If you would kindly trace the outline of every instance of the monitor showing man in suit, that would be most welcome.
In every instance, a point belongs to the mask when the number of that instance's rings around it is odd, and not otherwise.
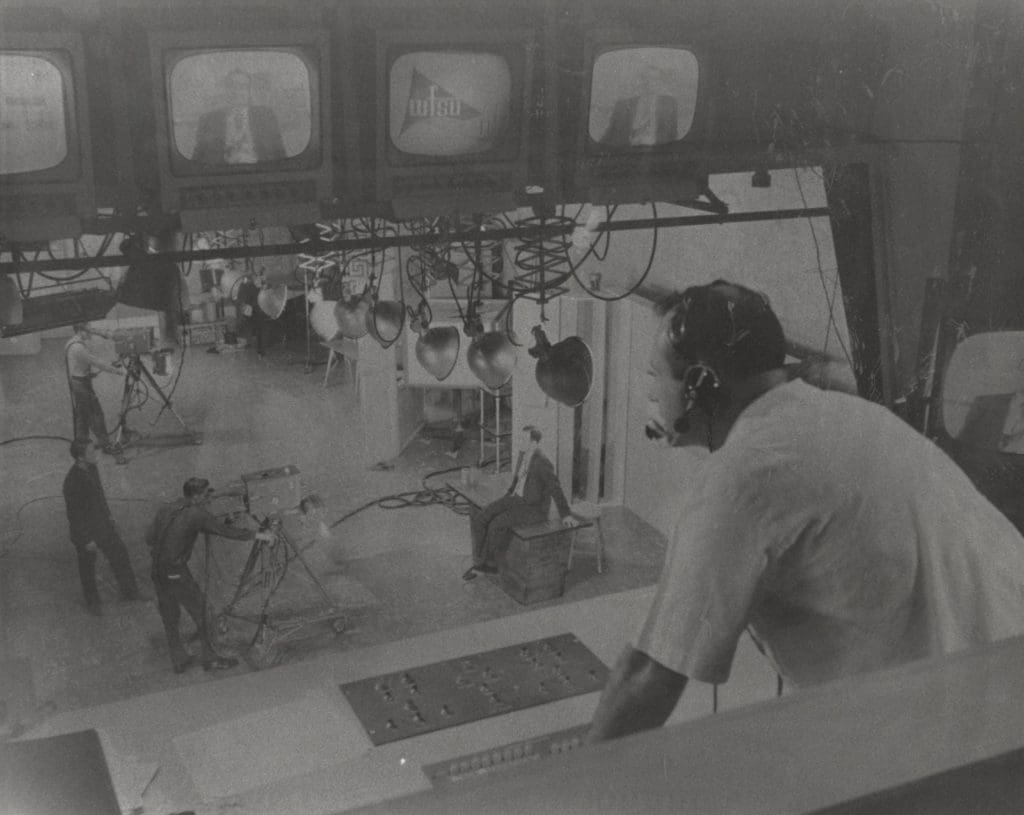
[[[619,147],[656,147],[669,144],[685,137],[692,123],[696,96],[698,67],[694,55],[685,49],[665,48],[630,48],[609,51],[598,56],[594,63],[589,128],[591,138],[600,144]]]
[[[206,49],[186,55],[174,62],[169,71],[168,91],[173,158],[208,166],[237,166],[242,168],[295,158],[313,146],[316,78],[312,67],[301,55],[285,49],[245,50]]]
[[[286,155],[277,118],[271,107],[253,104],[251,75],[239,68],[230,72],[225,79],[227,105],[207,112],[199,118],[193,159],[206,164],[252,164],[283,159]]]

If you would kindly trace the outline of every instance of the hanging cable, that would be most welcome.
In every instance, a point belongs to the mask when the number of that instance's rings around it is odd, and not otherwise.
[[[822,286],[828,310],[828,321],[822,354],[826,354],[830,337],[833,330],[846,360],[852,370],[856,370],[852,357],[841,335],[835,316],[835,299],[839,291],[839,278],[837,273],[834,291],[830,294],[824,272],[821,254],[821,248],[812,217],[808,217],[807,221],[815,250],[816,266],[816,271]],[[799,168],[793,168],[794,177],[803,207],[807,209],[807,200],[799,174]]]
[[[515,246],[514,265],[524,273],[512,276],[507,286],[513,294],[520,293],[540,303],[542,308],[547,301],[567,291],[563,286],[572,274],[572,264],[569,256],[571,228],[576,222],[562,215],[544,213],[517,220],[516,226],[522,228],[537,228],[537,233],[523,239]],[[557,235],[544,235],[544,229],[551,226],[562,227]]]
[[[572,275],[574,279],[589,296],[605,302],[612,302],[624,299],[632,295],[643,285],[651,271],[657,253],[658,241],[658,228],[655,222],[652,231],[652,237],[649,256],[646,267],[637,281],[626,291],[618,295],[610,296],[604,296],[588,288],[581,280],[578,273],[579,268],[586,260],[590,252],[578,263],[572,267]],[[652,219],[657,220],[657,209],[655,201],[651,201],[650,205],[652,213]]]

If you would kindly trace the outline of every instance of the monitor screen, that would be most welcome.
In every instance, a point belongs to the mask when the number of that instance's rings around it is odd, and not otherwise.
[[[698,93],[699,67],[697,58],[691,51],[676,47],[643,46],[614,48],[599,53],[594,60],[591,81],[588,136],[592,142],[612,148],[651,148],[665,146],[683,140],[693,125]]]
[[[69,154],[66,106],[68,90],[65,86],[65,77],[53,56],[0,52],[0,175],[38,172],[53,169],[63,163]]]
[[[391,64],[389,75],[389,134],[391,145],[405,155],[427,157],[452,157],[485,154],[502,147],[507,139],[512,119],[513,87],[512,70],[506,57],[499,54],[468,50],[414,51],[401,54]]]
[[[312,146],[314,83],[308,63],[296,50],[268,48],[207,50],[177,54],[167,71],[168,99],[171,121],[172,149],[178,154],[175,158],[215,167],[258,165],[294,158],[303,154]]]

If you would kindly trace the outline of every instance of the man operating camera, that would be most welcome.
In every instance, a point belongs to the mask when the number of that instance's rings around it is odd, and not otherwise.
[[[236,666],[237,659],[219,656],[211,645],[206,623],[205,598],[187,565],[200,531],[235,540],[252,540],[262,534],[248,529],[233,527],[221,521],[209,511],[206,505],[213,491],[208,480],[192,476],[183,485],[183,497],[160,507],[145,536],[152,555],[152,579],[175,673],[182,673],[194,663],[194,657],[187,652],[182,642],[178,626],[182,606],[195,621],[201,644],[201,664],[205,671],[223,670]]]

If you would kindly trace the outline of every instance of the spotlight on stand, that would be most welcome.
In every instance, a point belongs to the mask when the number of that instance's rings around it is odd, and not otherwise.
[[[587,399],[593,380],[593,361],[590,349],[579,336],[571,336],[552,345],[540,325],[531,329],[537,344],[527,352],[538,360],[535,374],[538,385],[547,396],[568,407],[575,407]]]
[[[460,336],[457,328],[450,326],[430,327],[431,318],[429,304],[423,299],[409,326],[418,336],[415,347],[415,353],[420,365],[438,380],[442,381],[450,375],[456,364],[460,348]]]
[[[474,375],[490,390],[497,390],[510,381],[513,375],[516,358],[515,347],[503,331],[481,332],[474,335],[467,353],[467,362]]]
[[[364,292],[358,296],[337,301],[334,311],[336,320],[341,336],[351,339],[358,339],[366,335],[368,331],[367,324],[367,317],[371,304],[368,293]]]
[[[365,316],[365,323],[367,331],[382,347],[388,347],[397,340],[404,326],[405,312],[405,307],[403,303],[392,301],[378,300],[369,307]]]

